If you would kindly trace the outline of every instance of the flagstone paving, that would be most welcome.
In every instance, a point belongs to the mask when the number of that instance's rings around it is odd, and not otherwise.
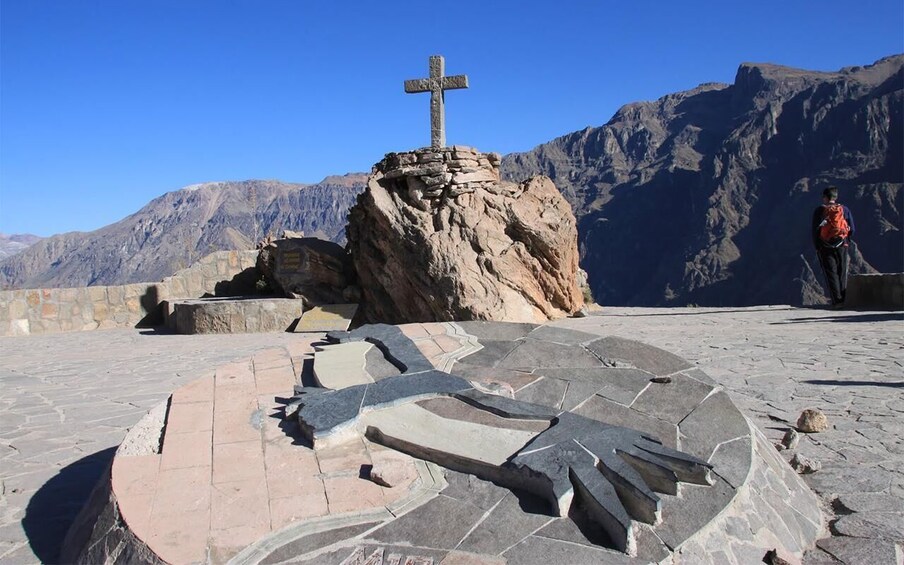
[[[546,339],[567,347],[574,335],[554,328],[630,338],[660,347],[694,363],[729,391],[732,399],[775,442],[804,408],[820,408],[829,415],[831,430],[805,436],[796,451],[822,462],[822,471],[804,477],[840,517],[832,528],[839,534],[821,542],[805,563],[901,562],[901,524],[904,520],[904,323],[901,313],[860,313],[771,307],[750,309],[641,309],[607,308],[598,316],[554,322]],[[202,441],[212,441],[211,460],[160,461],[156,476],[184,474],[188,485],[197,469],[218,468],[217,461],[241,455],[243,440],[217,443],[218,430],[244,430],[237,420],[212,418],[207,397],[232,403],[249,396],[226,393],[249,387],[238,366],[234,375],[223,373],[223,393],[215,383],[212,369],[265,348],[281,346],[287,358],[301,360],[313,337],[284,334],[248,334],[221,336],[176,336],[136,330],[115,330],[18,338],[0,338],[0,478],[4,482],[0,502],[0,559],[5,563],[53,562],[65,529],[99,477],[126,429],[180,385],[208,376],[197,385],[197,397],[175,397],[173,416],[198,428],[198,437],[176,438],[188,447]],[[273,360],[262,356],[251,400],[258,401],[284,387],[286,362],[277,355]],[[514,359],[487,346],[473,355],[497,355],[496,365],[515,369],[545,351],[525,349]],[[233,468],[226,464],[211,484],[229,489],[249,481],[244,475],[249,465]],[[214,488],[197,500],[199,512],[238,498],[220,497]],[[229,540],[231,514],[227,511],[206,534],[216,531]],[[152,507],[147,524],[178,529],[178,522],[161,515],[155,518]],[[440,333],[438,324],[424,327],[427,334]],[[610,394],[632,394],[629,377],[625,389]],[[237,403],[236,414],[253,407]],[[468,333],[491,340],[469,326]],[[147,503],[140,493],[135,495],[136,504]],[[333,491],[344,492],[338,482]]]
[[[13,564],[55,561],[64,534],[113,455],[112,449],[121,442],[127,429],[182,385],[213,374],[213,369],[230,361],[249,357],[253,352],[280,345],[304,349],[311,339],[284,333],[185,336],[147,330],[127,329],[0,338],[0,533],[0,562]],[[203,407],[177,417],[204,418]]]

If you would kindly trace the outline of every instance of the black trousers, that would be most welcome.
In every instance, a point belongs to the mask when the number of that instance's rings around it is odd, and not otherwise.
[[[826,280],[832,304],[840,304],[844,302],[846,293],[846,286],[848,275],[849,261],[848,250],[848,246],[841,246],[836,248],[824,247],[817,248],[817,252]]]

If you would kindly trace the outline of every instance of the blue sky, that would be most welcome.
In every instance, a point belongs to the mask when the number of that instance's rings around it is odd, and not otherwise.
[[[756,2],[576,1],[375,1],[315,2],[307,0],[2,0],[0,7],[0,232],[46,234],[93,230],[123,218],[161,194],[197,182],[261,178],[315,183],[327,175],[367,170],[386,153],[429,145],[428,94],[405,95],[402,81],[426,76],[428,55],[444,54],[447,74],[469,74],[471,89],[446,93],[447,141],[503,153],[526,150],[570,131],[604,124],[623,103],[652,99],[705,82],[732,82],[740,62],[769,62],[821,71],[868,63],[904,50],[904,4],[899,0],[873,2],[770,0]]]

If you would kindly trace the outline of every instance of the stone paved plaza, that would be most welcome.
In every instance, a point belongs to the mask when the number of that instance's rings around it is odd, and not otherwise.
[[[833,528],[839,535],[819,543],[824,550],[809,553],[806,563],[833,563],[832,555],[848,563],[892,563],[901,561],[904,530],[904,422],[904,319],[900,313],[844,312],[773,307],[752,309],[649,309],[605,308],[598,317],[558,321],[552,325],[587,330],[604,327],[605,333],[635,339],[668,350],[696,364],[728,390],[735,402],[772,441],[777,441],[803,408],[821,408],[828,416],[833,429],[804,438],[796,451],[822,463],[822,470],[804,478],[839,518]],[[53,562],[64,531],[106,465],[126,429],[178,387],[212,372],[214,368],[267,347],[290,345],[303,338],[289,334],[197,336],[166,335],[144,330],[114,330],[0,340],[3,411],[0,415],[3,497],[0,506],[0,560],[5,563]]]

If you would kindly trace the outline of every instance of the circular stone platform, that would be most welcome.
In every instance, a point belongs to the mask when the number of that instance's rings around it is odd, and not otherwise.
[[[80,562],[188,562],[360,564],[701,563],[759,563],[768,549],[799,557],[824,531],[818,500],[708,375],[673,354],[622,337],[610,336],[591,316],[580,331],[544,325],[478,322],[369,326],[313,344],[300,337],[298,347],[274,350],[216,370],[215,376],[187,385],[131,431],[114,459],[112,474],[67,538],[67,556]]]

